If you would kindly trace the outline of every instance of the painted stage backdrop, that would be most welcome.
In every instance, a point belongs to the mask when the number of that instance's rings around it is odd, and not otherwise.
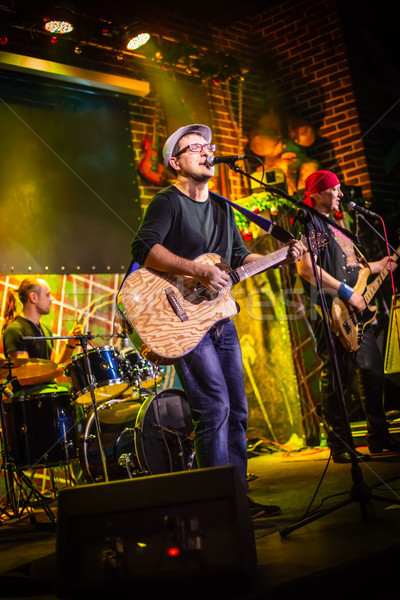
[[[262,274],[241,283],[231,290],[241,309],[235,320],[243,353],[245,379],[250,411],[249,422],[249,437],[285,444],[292,438],[301,439],[303,435],[302,411],[291,345],[291,338],[285,300],[282,290],[281,269]],[[122,274],[72,275],[41,275],[50,285],[54,299],[51,313],[42,318],[57,337],[67,335],[76,320],[83,325],[85,333],[90,332],[95,338],[90,342],[95,347],[112,346],[120,350],[122,341],[118,335],[121,331],[116,311],[115,298],[123,278]],[[2,322],[7,291],[18,287],[25,275],[0,277],[0,297]],[[181,388],[173,366],[162,367],[162,378],[158,389]],[[80,350],[75,350],[74,357],[79,355]],[[71,383],[66,375],[65,381]],[[62,342],[57,340],[56,345]]]

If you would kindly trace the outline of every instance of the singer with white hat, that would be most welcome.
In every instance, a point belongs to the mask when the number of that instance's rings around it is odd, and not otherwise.
[[[232,208],[221,197],[209,191],[209,181],[215,175],[212,157],[216,147],[212,142],[212,132],[207,125],[191,124],[179,128],[165,142],[163,153],[165,167],[174,173],[176,179],[173,184],[157,193],[149,204],[140,227],[132,242],[132,257],[139,264],[160,272],[191,277],[215,294],[233,284],[230,274],[217,265],[194,260],[201,255],[212,252],[223,258],[232,270],[262,257],[245,248],[236,224]],[[246,435],[248,410],[245,392],[241,351],[235,326],[233,320],[225,319],[209,329],[196,347],[181,357],[175,364],[176,371],[187,395],[193,420],[197,466],[201,468],[231,465],[236,466],[244,486],[247,491],[247,444]],[[306,250],[298,240],[288,242],[286,262],[293,262],[301,258]],[[269,516],[280,513],[279,507],[260,505],[249,500],[252,516]]]

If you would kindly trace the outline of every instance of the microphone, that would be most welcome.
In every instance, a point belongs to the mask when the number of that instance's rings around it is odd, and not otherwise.
[[[377,214],[370,210],[358,205],[354,202],[349,202],[346,207],[350,210],[354,210],[357,212],[359,212],[368,216],[376,218],[381,218]]]
[[[238,155],[220,156],[208,155],[205,162],[206,165],[211,167],[217,164],[226,164],[231,165],[240,160],[243,160],[249,157],[246,155]]]

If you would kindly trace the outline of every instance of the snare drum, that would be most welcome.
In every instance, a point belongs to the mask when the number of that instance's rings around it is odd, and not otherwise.
[[[125,378],[122,358],[119,352],[113,347],[107,346],[88,350],[88,360],[91,372],[96,403],[104,402],[108,399],[113,398],[121,394],[128,389],[129,385]],[[73,357],[66,369],[66,374],[70,377],[76,397],[77,404],[87,404],[92,402],[92,400],[85,360],[85,354],[81,353]]]
[[[34,468],[55,466],[67,463],[73,459],[77,459],[78,444],[75,420],[75,412],[73,402],[70,394],[66,392],[51,392],[17,397],[4,402],[4,414],[10,460],[22,469],[30,470]]]
[[[192,435],[193,429],[188,402],[183,391],[175,389],[162,390],[157,396],[149,396],[142,404],[119,399],[113,399],[102,404],[97,407],[101,436],[101,441],[109,480],[123,479],[136,475],[160,474],[191,469],[194,461],[194,453]],[[87,420],[81,444],[80,458],[83,473],[88,483],[104,481],[104,474],[97,434],[94,411],[92,411]]]

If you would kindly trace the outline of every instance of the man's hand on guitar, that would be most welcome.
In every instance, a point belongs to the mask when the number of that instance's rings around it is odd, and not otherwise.
[[[390,256],[386,256],[380,260],[372,263],[369,263],[369,267],[371,271],[372,274],[378,274],[382,272],[386,267],[392,270],[392,273],[398,266],[396,261],[393,256],[390,261]]]
[[[296,262],[300,260],[303,256],[307,250],[307,249],[301,241],[293,239],[288,242],[289,251],[288,253],[288,257],[285,262],[288,264]]]
[[[362,295],[361,295],[356,292],[354,292],[347,301],[348,304],[354,308],[359,312],[361,312],[366,309],[366,304]]]
[[[221,269],[214,265],[196,263],[196,271],[195,278],[204,286],[212,291],[219,291],[228,286],[232,286],[232,280],[229,274]]]

